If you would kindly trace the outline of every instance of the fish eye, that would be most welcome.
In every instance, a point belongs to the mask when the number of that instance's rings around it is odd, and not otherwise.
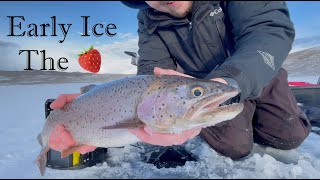
[[[196,87],[191,90],[193,91],[191,91],[193,96],[195,97],[199,97],[203,95],[204,93],[204,89],[201,87]]]

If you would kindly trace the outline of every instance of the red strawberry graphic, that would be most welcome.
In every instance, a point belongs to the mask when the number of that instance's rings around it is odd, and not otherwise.
[[[94,49],[93,45],[92,47],[91,45],[89,50],[86,50],[80,54],[79,53],[79,57],[78,61],[81,67],[86,70],[90,72],[95,73],[99,72],[101,65],[101,56],[98,50]]]

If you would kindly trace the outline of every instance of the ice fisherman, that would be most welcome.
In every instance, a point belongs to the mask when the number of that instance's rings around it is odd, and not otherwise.
[[[222,155],[233,159],[237,159],[247,156],[251,151],[254,143],[279,149],[286,150],[297,148],[304,141],[311,131],[311,126],[305,114],[300,110],[288,84],[286,70],[281,67],[292,47],[295,35],[295,31],[286,3],[281,1],[259,1],[255,2],[245,1],[121,1],[129,8],[139,9],[137,17],[139,41],[139,59],[137,67],[137,74],[163,74],[189,76],[221,82],[238,88],[241,92],[237,97],[230,100],[225,104],[242,101],[245,105],[243,112],[233,119],[207,128],[189,130],[181,134],[162,134],[150,131],[148,127],[131,130],[129,131],[135,135],[143,141],[151,144],[164,146],[179,145],[198,135],[204,139],[213,149]],[[80,94],[62,94],[51,104],[51,108],[55,109],[63,107],[65,103],[71,101]],[[88,152],[93,150],[88,148]]]

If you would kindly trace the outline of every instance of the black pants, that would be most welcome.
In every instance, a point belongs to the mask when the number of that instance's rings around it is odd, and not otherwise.
[[[200,136],[205,139],[210,146],[222,155],[235,159],[241,158],[248,155],[251,151],[253,146],[253,142],[278,149],[287,150],[293,149],[299,146],[304,141],[311,131],[311,126],[309,121],[306,116],[297,105],[296,100],[288,86],[287,73],[284,69],[281,69],[278,75],[272,79],[271,83],[263,89],[261,96],[254,100],[244,100],[244,111],[230,121],[226,121],[210,127],[205,128],[201,131]]]

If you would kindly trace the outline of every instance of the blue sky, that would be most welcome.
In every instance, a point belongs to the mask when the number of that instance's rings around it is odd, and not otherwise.
[[[56,16],[57,23],[72,24],[67,38],[72,38],[72,40],[81,39],[88,41],[91,37],[95,40],[111,41],[118,40],[116,35],[112,39],[106,35],[98,37],[93,36],[92,33],[90,37],[83,37],[78,33],[83,31],[83,20],[81,16],[90,16],[89,21],[89,30],[95,23],[104,23],[104,25],[111,23],[116,24],[117,29],[110,32],[125,33],[131,33],[136,34],[137,28],[137,23],[136,18],[137,10],[128,8],[118,1],[105,2],[99,1],[83,1],[73,2],[71,1],[67,2],[59,1],[27,2],[11,2],[9,1],[5,2],[0,2],[0,27],[1,37],[8,35],[9,23],[9,18],[6,16],[25,16],[25,21],[21,23],[25,30],[30,30],[26,27],[30,23],[42,24],[43,23],[51,23],[50,16]],[[96,29],[100,32],[104,32],[104,29]],[[18,24],[21,20],[17,18],[17,22]],[[22,31],[17,29],[17,34]],[[47,33],[49,34],[53,31],[49,31]],[[60,31],[60,39],[62,35]],[[16,37],[10,37],[11,39]]]
[[[135,71],[135,67],[129,65],[130,58],[122,52],[126,50],[137,51],[137,14],[138,10],[129,8],[125,6],[119,1],[77,1],[42,1],[24,2],[0,1],[0,43],[2,56],[0,65],[0,69],[21,69],[25,61],[24,57],[18,55],[19,48],[28,49],[47,49],[47,54],[51,54],[53,58],[65,57],[69,57],[70,61],[70,66],[77,67],[77,54],[84,48],[94,45],[97,49],[101,51],[103,58],[110,64],[105,65],[106,69],[101,72],[111,72],[120,71],[118,67],[123,67],[122,72],[129,72],[125,67],[129,67],[131,73]],[[320,42],[320,19],[320,2],[304,1],[287,1],[291,16],[291,18],[295,25],[296,31],[296,39],[310,38],[299,42],[313,42],[316,38],[316,44]],[[20,34],[24,31],[29,31],[28,24],[33,23],[39,25],[48,23],[52,26],[50,17],[56,16],[57,24],[72,24],[64,41],[61,45],[58,41],[64,38],[62,31],[57,26],[57,37],[51,36],[52,32],[52,27],[46,29],[47,37],[8,37],[10,24],[8,16],[24,16],[25,22],[17,18],[15,24],[21,22],[23,31],[15,28],[15,34]],[[82,37],[83,23],[81,16],[90,16],[89,21],[89,30],[97,23],[102,23],[105,28],[109,23],[116,24],[117,30],[109,30],[113,33],[118,33],[113,38],[105,34],[99,37],[95,37],[90,30],[89,33],[91,37]],[[12,48],[6,47],[6,42],[17,44],[19,47]],[[68,69],[71,71],[81,71],[80,67]],[[97,28],[98,32],[104,32],[104,29]],[[40,64],[39,59],[32,62]],[[42,32],[38,25],[39,34]],[[114,63],[114,67],[110,65]]]
[[[111,1],[107,2],[99,1],[86,1],[72,2],[73,1],[66,2],[60,1],[26,2],[9,2],[11,1],[3,2],[2,0],[0,8],[0,31],[2,37],[8,34],[8,15],[12,16],[16,15],[25,16],[26,20],[27,21],[23,22],[26,26],[29,23],[36,23],[38,24],[51,22],[50,16],[57,16],[57,23],[72,23],[70,34],[67,38],[75,38],[79,37],[83,39],[86,37],[77,36],[81,34],[75,34],[82,30],[82,20],[81,16],[87,15],[92,17],[89,18],[89,26],[99,22],[112,23],[116,24],[117,28],[116,32],[123,33],[131,33],[136,35],[137,25],[136,16],[137,10],[128,8],[118,1]],[[291,14],[292,20],[295,24],[297,32],[297,37],[304,37],[316,35],[320,35],[320,24],[317,18],[320,17],[320,2],[306,1],[286,1]],[[92,36],[93,39],[100,39],[106,41],[118,39],[114,38],[111,39],[103,36],[99,37]]]
[[[295,25],[297,36],[303,38],[301,37],[319,36],[320,34],[320,19],[319,21],[320,13],[320,2],[314,1],[287,1],[287,4],[290,11],[291,18]]]

